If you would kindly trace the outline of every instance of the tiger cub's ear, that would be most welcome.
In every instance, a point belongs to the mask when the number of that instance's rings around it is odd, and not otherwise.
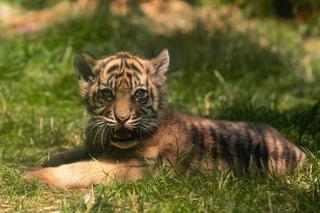
[[[151,63],[153,66],[155,70],[154,76],[155,75],[160,76],[164,76],[167,71],[168,71],[170,59],[168,50],[167,49],[163,49],[157,56],[152,59],[151,58]]]
[[[97,59],[93,56],[90,54],[86,52],[81,52],[76,55],[74,61],[74,67],[75,71],[78,75],[81,80],[84,80],[88,82],[92,81],[94,76],[94,68],[97,62]]]

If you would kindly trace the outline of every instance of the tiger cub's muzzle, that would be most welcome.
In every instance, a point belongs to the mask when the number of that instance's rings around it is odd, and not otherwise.
[[[136,141],[135,133],[131,130],[124,127],[119,127],[121,128],[116,129],[113,134],[111,138],[111,145],[113,145],[115,147],[122,149],[127,149],[132,147],[138,144],[137,139]]]

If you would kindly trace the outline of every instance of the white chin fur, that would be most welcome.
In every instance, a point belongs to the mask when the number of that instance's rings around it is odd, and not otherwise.
[[[137,145],[138,144],[137,141],[133,140],[135,141],[132,141],[124,143],[116,142],[112,141],[111,144],[111,145],[120,149],[128,149],[132,147]]]

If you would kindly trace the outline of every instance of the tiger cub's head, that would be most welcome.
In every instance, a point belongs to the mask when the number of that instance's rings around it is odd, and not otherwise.
[[[91,115],[88,125],[87,132],[87,144],[102,147],[112,145],[116,147],[124,149],[129,148],[137,144],[140,139],[152,134],[158,128],[159,122],[159,116],[165,105],[164,89],[165,77],[169,64],[169,57],[168,50],[164,48],[156,57],[149,60],[138,57],[125,52],[121,52],[98,59],[88,53],[80,53],[75,58],[74,64],[75,70],[79,78],[80,93]]]

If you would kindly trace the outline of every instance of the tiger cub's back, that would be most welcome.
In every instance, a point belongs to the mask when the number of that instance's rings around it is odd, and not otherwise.
[[[219,169],[233,168],[236,172],[241,174],[254,171],[260,171],[266,169],[277,174],[283,174],[303,165],[306,161],[306,154],[293,144],[289,142],[284,138],[274,129],[266,124],[228,121],[216,121],[183,115],[182,118],[185,122],[190,135],[190,139],[194,146],[195,153],[191,157],[191,165],[198,168]]]

